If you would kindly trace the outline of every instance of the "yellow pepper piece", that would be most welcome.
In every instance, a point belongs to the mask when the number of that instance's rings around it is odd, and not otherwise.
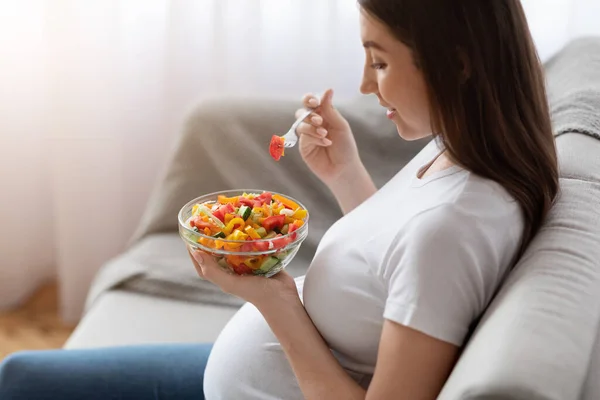
[[[290,217],[286,216],[284,220],[284,224],[288,224],[295,223],[293,222],[297,220],[292,217]]]
[[[252,227],[254,230],[255,228],[255,230],[260,228],[260,226],[253,221],[249,219],[249,220],[246,221],[246,225],[248,226],[248,225]]]
[[[223,204],[225,204],[230,203],[234,205],[238,202],[239,198],[238,196],[229,198],[222,195],[219,195],[218,198],[218,203]]]
[[[210,247],[214,246],[214,241],[210,239],[202,237],[198,239],[198,243],[199,243],[206,247]]]
[[[223,248],[226,250],[231,251],[239,249],[243,244],[244,243],[224,243],[224,244]]]
[[[275,194],[271,197],[275,200],[278,201],[287,206],[293,210],[295,210],[299,208],[299,205],[291,200],[277,194]]]
[[[267,217],[272,216],[272,212],[270,207],[266,205],[265,204],[262,208],[263,212],[263,216]]]
[[[197,204],[193,206],[192,211],[192,215],[194,216],[198,216],[200,213],[199,209],[199,205]]]
[[[298,226],[299,228],[303,226],[304,225],[304,221],[300,220],[296,220],[295,222],[294,220],[294,224]]]
[[[282,209],[283,210],[286,207],[283,204],[278,207],[274,209],[273,214],[274,215],[280,215]]]
[[[246,261],[246,256],[233,255],[229,255],[225,257],[227,261],[230,265],[238,265],[244,263],[245,259]]]
[[[247,239],[248,237],[249,236],[237,228],[232,234],[232,240],[243,241]]]
[[[252,239],[256,240],[262,238],[260,236],[252,226],[246,226],[245,231]]]
[[[264,257],[247,257],[243,262],[245,265],[254,270],[259,268],[263,261]]]
[[[211,232],[210,228],[206,227],[205,229],[204,227],[204,234],[208,236],[212,235],[211,234]]]
[[[224,219],[226,224],[228,224],[232,219],[236,217],[234,214],[226,214]]]
[[[229,222],[223,230],[224,234],[226,235],[230,235],[236,225],[240,226],[236,229],[243,229],[246,225],[243,219],[238,217],[237,217],[235,218],[234,218],[230,221]]]
[[[223,248],[223,247],[225,243],[223,241],[219,240],[215,240],[214,243],[215,243],[215,247],[216,249],[220,249]]]
[[[306,218],[307,214],[307,211],[303,209],[297,209],[292,216],[293,218],[302,220]]]

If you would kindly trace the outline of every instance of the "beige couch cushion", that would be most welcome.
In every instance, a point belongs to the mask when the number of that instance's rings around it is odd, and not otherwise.
[[[219,333],[236,311],[235,308],[188,302],[123,291],[115,290],[104,293],[95,303],[81,321],[64,347],[70,349],[160,343],[213,343]]]

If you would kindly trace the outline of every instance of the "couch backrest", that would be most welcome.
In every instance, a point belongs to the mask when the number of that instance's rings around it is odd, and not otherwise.
[[[573,42],[546,66],[549,95],[555,128],[561,173],[561,193],[548,219],[487,310],[439,398],[444,399],[579,399],[583,394],[586,399],[600,399],[600,388],[593,378],[599,371],[588,371],[600,367],[599,360],[592,360],[592,352],[600,353],[600,344],[596,346],[600,316],[600,139],[600,66],[600,39]]]

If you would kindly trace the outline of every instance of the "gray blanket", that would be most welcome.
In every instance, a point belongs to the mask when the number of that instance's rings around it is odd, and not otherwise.
[[[270,190],[285,193],[302,201],[311,212],[309,236],[288,269],[295,277],[304,274],[323,234],[341,214],[335,200],[324,185],[306,168],[296,149],[289,150],[279,164],[271,160],[266,150],[271,134],[285,132],[293,121],[293,113],[299,103],[291,101],[254,100],[223,100],[202,104],[190,116],[175,146],[164,174],[154,191],[129,249],[102,268],[90,290],[88,307],[106,290],[116,288],[183,300],[239,307],[241,300],[222,293],[212,285],[196,277],[183,244],[177,235],[177,213],[182,205],[201,194],[228,189],[251,188]],[[600,138],[600,39],[577,40],[546,64],[548,93],[556,136],[576,132]],[[386,182],[422,148],[426,141],[406,142],[399,138],[392,124],[383,117],[383,112],[374,99],[362,98],[338,107],[352,125],[363,160],[379,187]]]
[[[600,38],[583,38],[573,42],[553,58],[547,62],[546,68],[548,95],[554,127],[555,135],[559,136],[568,133],[578,133],[587,135],[600,139]]]

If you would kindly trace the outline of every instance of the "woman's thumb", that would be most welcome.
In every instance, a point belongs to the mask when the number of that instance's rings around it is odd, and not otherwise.
[[[345,120],[333,104],[333,96],[334,94],[333,89],[327,89],[324,93],[321,99],[321,103],[320,110],[324,118],[328,120],[332,123],[337,124],[341,123]]]
[[[333,102],[333,93],[334,95],[333,89],[329,89],[324,92],[320,104],[321,104],[321,108],[325,111],[329,111],[333,109],[334,109]]]

